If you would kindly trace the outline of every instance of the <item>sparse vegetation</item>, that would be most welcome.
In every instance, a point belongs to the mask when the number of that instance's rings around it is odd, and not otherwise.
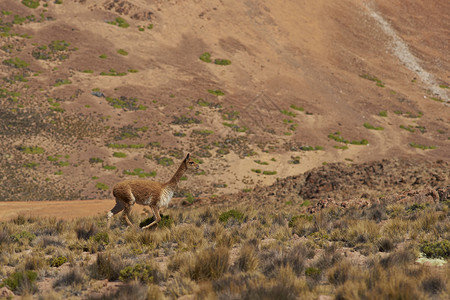
[[[117,49],[117,53],[121,55],[126,56],[128,55],[128,52],[123,49],[119,49],[118,51]]]
[[[384,87],[385,86],[383,82],[381,80],[374,76],[369,74],[363,74],[361,75],[360,76],[360,77],[368,80],[376,82],[376,85],[380,87]]]
[[[371,124],[366,122],[366,123],[363,124],[364,127],[368,129],[377,130],[384,130],[384,128],[380,126],[374,127],[376,126],[371,125]]]
[[[211,60],[211,54],[208,52],[206,52],[202,54],[199,58],[201,60],[205,62],[209,63],[213,62]]]
[[[120,17],[118,17],[113,21],[107,21],[108,24],[115,25],[122,28],[128,28],[130,25],[125,21],[126,20]]]
[[[411,147],[420,149],[425,150],[435,149],[438,147],[434,146],[431,146],[420,144],[413,142],[409,143],[409,144]]]

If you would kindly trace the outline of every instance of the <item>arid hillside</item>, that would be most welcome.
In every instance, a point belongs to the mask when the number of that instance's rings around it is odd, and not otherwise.
[[[58,200],[111,198],[111,187],[123,178],[148,178],[163,181],[168,180],[186,153],[190,152],[201,164],[201,171],[183,178],[178,196],[192,202],[197,197],[252,190],[257,186],[269,186],[279,178],[298,175],[323,164],[338,163],[363,163],[390,157],[415,162],[449,162],[450,144],[449,81],[450,59],[449,54],[450,2],[434,0],[377,1],[255,1],[179,1],[105,0],[21,1],[5,0],[0,3],[0,165],[0,201],[17,200]]]

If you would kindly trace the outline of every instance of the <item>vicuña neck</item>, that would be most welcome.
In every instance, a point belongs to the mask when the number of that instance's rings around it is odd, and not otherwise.
[[[173,188],[175,188],[175,187],[178,183],[185,172],[186,170],[186,166],[185,168],[184,162],[182,162],[178,169],[173,176],[167,183],[167,185]]]

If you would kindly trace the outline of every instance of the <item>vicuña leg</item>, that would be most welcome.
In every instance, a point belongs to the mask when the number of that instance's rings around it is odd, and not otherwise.
[[[112,217],[116,214],[120,212],[124,209],[124,205],[122,201],[120,201],[116,200],[116,204],[112,209],[112,210],[107,213],[107,228],[110,228],[110,222]]]
[[[158,207],[156,206],[152,206],[150,207],[153,213],[154,217],[154,221],[148,225],[143,227],[142,229],[146,229],[151,227],[157,224],[161,220],[161,216],[160,216]]]
[[[129,219],[129,215],[131,211],[132,207],[132,205],[125,205],[124,211],[123,213],[123,217],[126,222],[127,222],[128,226],[132,227],[133,225]]]

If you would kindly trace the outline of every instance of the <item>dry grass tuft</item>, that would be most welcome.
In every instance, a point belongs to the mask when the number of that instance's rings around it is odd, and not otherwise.
[[[201,251],[196,254],[191,265],[190,264],[187,271],[190,277],[194,280],[211,279],[215,279],[219,278],[228,270],[229,264],[229,250],[223,247],[218,248],[208,248]]]

